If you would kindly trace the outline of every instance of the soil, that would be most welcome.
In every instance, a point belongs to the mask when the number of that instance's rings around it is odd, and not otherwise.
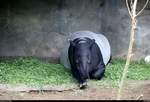
[[[100,87],[96,85],[90,85],[85,89],[84,90],[76,89],[60,91],[49,90],[41,92],[37,91],[21,92],[17,92],[17,91],[12,92],[6,91],[7,92],[1,91],[0,94],[0,100],[116,100],[117,88],[116,86],[115,88],[109,87]],[[125,100],[150,100],[150,80],[146,80],[144,81],[128,81],[124,86],[123,94],[122,95],[122,99]]]

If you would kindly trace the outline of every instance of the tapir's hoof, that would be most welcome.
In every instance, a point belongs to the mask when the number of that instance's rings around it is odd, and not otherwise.
[[[88,88],[87,87],[87,82],[83,82],[85,83],[79,84],[79,88],[82,89]]]

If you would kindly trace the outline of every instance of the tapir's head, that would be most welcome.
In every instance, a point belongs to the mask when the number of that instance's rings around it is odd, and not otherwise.
[[[75,67],[79,73],[81,78],[83,79],[87,79],[89,76],[89,71],[91,64],[92,59],[91,58],[92,55],[91,50],[92,45],[96,42],[95,41],[94,39],[84,38],[78,38],[72,41],[70,41],[71,46],[75,47],[74,48],[73,55],[73,59]]]

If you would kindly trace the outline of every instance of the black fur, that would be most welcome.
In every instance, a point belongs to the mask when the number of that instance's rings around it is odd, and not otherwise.
[[[81,84],[85,83],[87,79],[96,79],[100,80],[104,75],[105,69],[105,64],[104,64],[102,55],[100,50],[97,44],[96,44],[94,39],[86,38],[87,37],[83,38],[79,38],[75,39],[72,41],[70,39],[70,44],[68,52],[68,57],[70,62],[71,68],[72,73],[75,78],[76,78],[79,83],[80,84]]]

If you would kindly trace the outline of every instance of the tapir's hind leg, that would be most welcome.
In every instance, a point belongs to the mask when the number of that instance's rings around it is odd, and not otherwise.
[[[91,79],[95,79],[99,80],[104,76],[105,70],[105,64],[99,64],[97,69],[92,72],[90,76],[91,76]]]

